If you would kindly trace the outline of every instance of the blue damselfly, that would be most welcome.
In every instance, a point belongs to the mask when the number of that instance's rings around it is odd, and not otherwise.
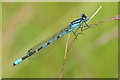
[[[65,28],[58,32],[48,39],[33,47],[28,50],[27,55],[19,59],[13,63],[14,66],[20,63],[26,59],[27,58],[40,51],[42,51],[40,50],[46,47],[51,44],[51,43],[55,41],[64,35],[68,33],[73,32],[76,37],[77,30],[78,32],[79,28],[82,32],[84,26],[83,25],[84,23],[87,27],[88,25],[85,23],[89,20],[88,17],[84,14],[83,14],[80,16],[82,17],[73,21]],[[76,31],[73,30],[76,29]]]

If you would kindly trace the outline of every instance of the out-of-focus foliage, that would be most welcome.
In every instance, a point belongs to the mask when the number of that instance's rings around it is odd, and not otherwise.
[[[47,38],[56,32],[67,26],[70,22],[80,17],[80,14],[84,13],[89,17],[95,12],[100,5],[102,5],[102,7],[98,14],[87,24],[92,24],[103,20],[108,19],[118,14],[118,3],[100,3],[84,2],[86,3],[80,2],[46,2],[32,3],[26,2],[22,3],[15,3],[9,2],[11,3],[3,3],[2,10],[2,21],[3,28],[2,26],[3,42],[3,50],[2,54],[3,60],[3,77],[6,78],[58,78],[60,73],[63,62],[64,62],[65,46],[67,38],[67,35],[66,35],[54,43],[53,42],[54,47],[51,44],[50,49],[45,49],[44,53],[48,53],[47,54],[43,56],[25,60],[24,62],[19,65],[15,67],[12,65],[14,61],[23,56],[26,55],[28,49],[39,43]],[[64,78],[114,78],[118,76],[117,62],[118,60],[118,49],[117,44],[118,46],[117,33],[118,24],[117,20],[113,21],[105,22],[94,27],[84,32],[84,34],[80,34],[71,49],[68,56],[63,75]],[[70,35],[70,39],[69,43],[74,37],[74,36],[71,32]]]

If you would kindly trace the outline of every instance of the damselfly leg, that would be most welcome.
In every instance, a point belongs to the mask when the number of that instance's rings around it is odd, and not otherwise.
[[[80,34],[84,34],[81,32],[84,31],[85,26],[86,27],[90,27],[90,25],[88,25],[85,21],[81,21],[84,22],[80,25],[79,26],[76,30],[75,33],[76,35]],[[79,29],[80,28],[81,28],[80,32],[77,33],[77,32]]]
[[[77,39],[77,36],[75,32],[73,31],[72,31],[76,39]]]

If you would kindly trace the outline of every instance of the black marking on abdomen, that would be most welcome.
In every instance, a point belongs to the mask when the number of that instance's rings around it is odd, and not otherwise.
[[[50,43],[49,41],[47,44],[47,47]]]
[[[28,52],[30,53],[26,56],[28,57],[34,54],[35,52],[36,51],[32,52]]]
[[[59,36],[58,34],[57,39],[61,37]]]
[[[38,51],[43,48],[44,47],[40,47],[39,49],[38,47]]]
[[[66,33],[69,33],[69,30],[66,30]]]
[[[27,59],[25,58],[29,57],[28,54],[27,56],[22,57],[22,60]]]

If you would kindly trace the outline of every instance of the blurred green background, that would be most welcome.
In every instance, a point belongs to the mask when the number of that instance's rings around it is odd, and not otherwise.
[[[66,42],[68,35],[66,35],[57,41],[53,44],[55,46],[49,46],[53,48],[51,49],[45,49],[45,53],[47,53],[46,55],[39,57],[36,58],[38,59],[28,59],[21,63],[21,64],[14,67],[13,62],[19,58],[23,57],[27,52],[30,48],[44,40],[56,32],[62,29],[67,26],[70,22],[80,17],[80,14],[85,13],[88,17],[92,16],[94,12],[98,9],[99,6],[103,6],[99,12],[88,24],[91,24],[96,23],[103,20],[108,19],[118,14],[118,3],[107,2],[103,3],[85,2],[36,2],[38,3],[32,2],[4,2],[2,5],[2,22],[3,48],[2,58],[3,62],[3,77],[6,78],[59,78],[63,62],[64,62],[65,48]],[[85,31],[84,34],[79,35],[77,40],[74,43],[74,44],[71,49],[67,58],[67,62],[66,62],[63,74],[63,78],[117,78],[118,76],[118,42],[118,24],[117,20],[113,21],[105,22]],[[70,41],[74,39],[74,35],[70,32],[70,38],[69,43],[70,45]]]

